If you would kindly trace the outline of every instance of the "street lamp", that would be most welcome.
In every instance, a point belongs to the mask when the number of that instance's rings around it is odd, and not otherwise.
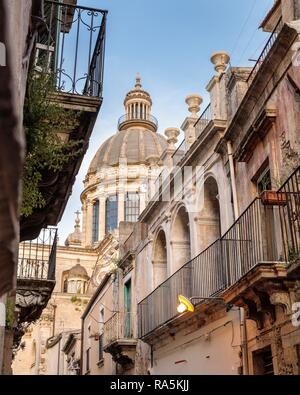
[[[194,305],[193,300],[209,300],[222,301],[224,304],[224,299],[220,297],[203,297],[197,296],[189,298],[186,297],[182,295],[178,295],[178,303],[179,301],[177,308],[178,313],[182,313],[181,314],[188,311],[193,312],[194,312],[195,308],[195,303]]]

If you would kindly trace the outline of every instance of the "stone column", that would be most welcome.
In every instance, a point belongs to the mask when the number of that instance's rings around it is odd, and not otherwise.
[[[101,196],[99,199],[99,241],[103,240],[103,239],[105,236],[106,216],[106,198],[105,196]]]
[[[87,241],[86,236],[86,230],[87,210],[87,206],[86,201],[84,201],[82,207],[82,246],[86,246]]]
[[[212,53],[211,60],[217,73],[212,79],[207,86],[206,90],[210,93],[211,103],[211,113],[213,119],[227,119],[226,98],[226,82],[224,78],[222,78],[226,71],[228,65],[230,61],[230,56],[224,51]]]
[[[124,208],[125,202],[125,195],[124,191],[120,191],[118,195],[118,223],[125,221],[125,206]]]
[[[187,96],[186,100],[185,100],[188,105],[188,110],[191,114],[187,117],[181,127],[185,134],[185,150],[186,152],[195,141],[197,137],[196,134],[195,124],[199,118],[198,114],[200,110],[200,107],[203,101],[202,97],[200,95],[196,94],[192,94],[192,95]]]
[[[87,201],[86,221],[86,244],[87,246],[91,246],[92,244],[92,240],[93,222],[93,203],[89,198]]]

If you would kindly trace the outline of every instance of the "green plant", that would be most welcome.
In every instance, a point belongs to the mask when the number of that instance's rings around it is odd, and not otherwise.
[[[295,248],[297,249],[290,247],[288,253],[288,260],[289,262],[293,262],[300,258],[300,248]]]
[[[67,110],[51,100],[51,95],[54,91],[54,78],[52,74],[43,73],[39,74],[33,73],[29,77],[28,82],[27,93],[24,106],[24,119],[23,123],[26,137],[27,148],[23,173],[23,197],[21,209],[21,215],[27,217],[31,215],[36,208],[43,208],[46,204],[45,196],[41,190],[41,183],[45,174],[55,174],[61,171],[66,164],[73,158],[79,155],[82,150],[82,141],[72,141],[65,142],[59,137],[59,133],[68,133],[74,129],[78,124],[78,115],[73,111]]]
[[[109,270],[110,274],[115,275],[116,275],[120,261],[121,261],[120,259],[116,257],[112,257],[110,261]]]
[[[71,298],[71,302],[74,303],[80,303],[81,302],[81,298],[80,298],[75,295]]]
[[[14,320],[15,314],[15,305],[13,300],[11,299],[13,298],[8,298],[6,302],[6,321],[5,325],[7,329],[12,329],[13,327]]]
[[[260,183],[262,191],[268,190],[271,189],[272,182],[269,172],[265,174],[261,180]]]

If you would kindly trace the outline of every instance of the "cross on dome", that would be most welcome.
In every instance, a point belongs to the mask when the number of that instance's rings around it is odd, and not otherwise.
[[[135,89],[138,90],[142,88],[141,81],[141,77],[139,73],[137,73],[136,76],[136,80]]]

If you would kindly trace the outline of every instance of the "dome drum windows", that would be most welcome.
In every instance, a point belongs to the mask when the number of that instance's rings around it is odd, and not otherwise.
[[[92,237],[93,243],[96,243],[99,239],[99,202],[98,200],[94,202],[93,207],[93,228]]]
[[[105,233],[107,234],[112,231],[118,228],[118,197],[115,193],[115,195],[112,195],[106,199],[105,218]]]
[[[89,282],[89,277],[84,267],[83,267],[79,264],[76,265],[69,270],[63,273],[62,278],[62,293],[79,294],[85,294],[87,290],[88,280]]]
[[[125,221],[128,222],[137,222],[139,216],[140,210],[140,201],[139,194],[137,193],[127,193],[125,197],[124,205]]]
[[[72,280],[68,281],[68,288],[67,293],[78,294],[84,294],[86,291],[87,286],[87,282],[81,279],[77,280]]]

